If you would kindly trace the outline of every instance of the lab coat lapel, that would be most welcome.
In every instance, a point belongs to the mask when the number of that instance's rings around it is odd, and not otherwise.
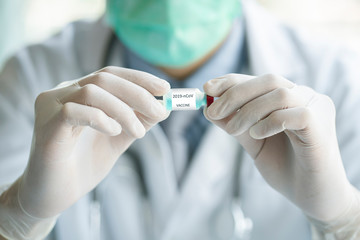
[[[156,125],[146,134],[144,138],[137,141],[131,146],[131,151],[135,151],[140,157],[145,185],[147,190],[150,203],[152,207],[155,227],[158,233],[163,229],[176,203],[178,197],[177,182],[173,164],[171,149],[168,141],[163,131],[159,125]]]
[[[81,72],[85,75],[93,72],[105,67],[105,65],[119,66],[123,65],[121,57],[121,48],[119,48],[119,44],[115,44],[112,46],[110,46],[110,42],[112,35],[112,31],[105,23],[104,18],[101,18],[92,25],[86,26],[94,29],[86,31],[87,34],[77,34],[75,39],[76,45],[76,49],[79,55],[79,65]],[[116,54],[117,58],[114,57]]]
[[[304,69],[305,67],[302,60],[300,61],[301,56],[299,47],[289,36],[292,30],[283,27],[279,27],[281,23],[277,22],[277,20],[254,2],[250,0],[244,0],[242,1],[246,32],[246,42],[248,54],[248,61],[250,74],[257,76],[270,73],[280,75],[289,79],[303,77]]]
[[[198,228],[207,223],[210,213],[221,200],[229,189],[229,182],[232,178],[232,172],[237,154],[238,154],[239,145],[235,139],[219,128],[213,125],[207,131],[194,157],[193,162],[185,179],[183,185],[176,207],[169,220],[161,239],[176,239],[181,236],[184,237],[184,232],[200,232]]]

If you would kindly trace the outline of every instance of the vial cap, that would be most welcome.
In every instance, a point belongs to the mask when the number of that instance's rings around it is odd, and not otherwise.
[[[214,97],[210,96],[207,95],[207,107],[209,107],[214,101]]]

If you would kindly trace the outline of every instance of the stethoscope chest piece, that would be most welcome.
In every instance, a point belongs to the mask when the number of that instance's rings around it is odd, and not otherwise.
[[[239,198],[234,198],[232,201],[231,208],[234,224],[234,229],[233,236],[232,240],[250,240],[251,238],[251,234],[253,227],[253,223],[251,219],[245,217],[245,216],[242,210],[240,200]]]

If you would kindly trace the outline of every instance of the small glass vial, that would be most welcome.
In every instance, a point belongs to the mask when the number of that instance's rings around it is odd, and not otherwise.
[[[203,106],[210,106],[214,100],[214,98],[210,96],[207,96],[207,95],[196,88],[174,88],[176,89],[171,89],[168,93],[163,96],[163,103],[167,110],[171,111],[174,110],[196,110]]]

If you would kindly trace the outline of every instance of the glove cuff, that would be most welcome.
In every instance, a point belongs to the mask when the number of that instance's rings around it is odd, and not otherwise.
[[[350,239],[356,239],[360,237],[360,191],[353,187],[354,196],[353,200],[345,212],[335,220],[329,222],[325,222],[317,220],[307,216],[311,224],[312,238],[314,240],[327,240]]]
[[[6,186],[0,187],[0,235],[8,239],[16,239],[20,240],[31,239],[44,239],[52,229],[56,222],[57,217],[42,219],[36,218],[27,213],[22,207],[19,201],[18,196],[18,191],[20,178],[15,183],[10,186]]]

